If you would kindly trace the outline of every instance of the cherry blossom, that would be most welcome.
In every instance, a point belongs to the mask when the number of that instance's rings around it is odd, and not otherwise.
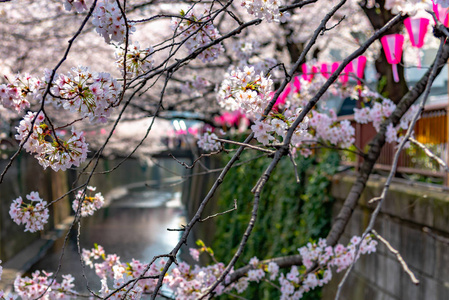
[[[187,80],[181,87],[182,92],[186,95],[189,95],[189,97],[199,97],[203,96],[203,93],[207,91],[207,89],[211,86],[211,82],[207,79],[203,77],[194,75],[193,80]]]
[[[27,276],[22,278],[19,275],[14,282],[14,291],[23,299],[35,299],[39,298],[46,299],[71,299],[70,295],[76,292],[72,289],[75,287],[74,282],[74,277],[71,275],[62,275],[63,280],[59,283],[52,278],[53,273],[48,273],[44,271],[34,271],[30,277]],[[43,298],[42,295],[46,295]]]
[[[152,54],[154,50],[150,47],[144,49],[140,49],[140,45],[137,41],[133,44],[128,46],[128,49],[126,53],[126,76],[129,78],[135,77],[143,74],[151,70],[154,62],[152,58]],[[119,48],[116,52],[116,65],[124,75],[124,64],[125,60],[124,58],[125,52],[123,48]]]
[[[92,192],[96,190],[96,188],[94,187],[88,186],[86,189],[86,193],[85,192],[80,190],[77,194],[74,201],[73,200],[72,209],[76,212],[77,212],[79,208],[79,203],[82,198],[81,210],[80,213],[82,217],[87,217],[85,216],[93,215],[95,211],[99,209],[103,206],[104,202],[104,198],[101,193],[97,193],[93,196],[87,196],[86,194],[88,192]]]
[[[34,112],[28,112],[16,128],[18,133],[15,138],[20,141],[26,151],[30,153],[34,153],[36,158],[41,166],[45,169],[50,166],[54,171],[65,170],[73,165],[78,167],[81,163],[85,161],[87,157],[88,148],[83,132],[79,132],[72,127],[71,134],[68,140],[64,140],[60,137],[56,137],[48,125],[43,122],[45,118],[42,112],[38,114]]]
[[[172,18],[172,29],[180,32],[182,38],[184,38],[184,43],[191,54],[198,49],[221,37],[218,31],[214,26],[209,15],[209,11],[206,6],[195,5],[187,10],[186,14],[182,9],[181,14],[182,18],[180,22],[178,18]],[[210,47],[198,55],[199,59],[204,62],[209,62],[215,60],[224,50],[223,46],[219,43]]]
[[[197,143],[199,148],[200,148],[206,151],[217,151],[221,149],[222,149],[222,147],[221,143],[217,141],[218,137],[211,129],[209,129],[201,136],[200,136]]]
[[[364,124],[371,122],[373,123],[373,127],[378,131],[380,130],[380,124],[391,115],[394,110],[396,106],[391,100],[387,99],[382,99],[381,102],[375,100],[371,107],[367,106],[359,109],[355,108],[354,111],[354,117],[355,121],[359,123]],[[386,141],[390,143],[395,142],[399,142],[401,137],[400,133],[406,131],[412,119],[419,107],[418,105],[413,105],[404,115],[401,119],[399,124],[395,127],[391,124],[387,125],[386,137]]]
[[[256,74],[254,67],[250,66],[245,66],[243,70],[237,68],[226,73],[217,94],[217,100],[220,106],[229,111],[242,110],[246,115],[254,120],[259,118],[262,114],[265,107],[268,104],[272,97],[271,93],[273,90],[273,82],[268,75],[266,78],[263,73]]]
[[[193,259],[198,262],[199,261],[199,257],[200,253],[197,249],[191,248],[190,247],[189,252],[190,254]]]
[[[97,4],[92,16],[92,23],[95,27],[97,33],[104,38],[105,42],[109,44],[112,40],[120,44],[124,42],[126,31],[126,24],[121,12],[115,0],[100,0]],[[136,30],[132,23],[128,23],[128,33],[131,34]]]
[[[253,257],[248,264],[251,268],[246,275],[233,283],[229,283],[230,275],[226,276],[225,281],[217,286],[213,292],[217,295],[234,290],[238,293],[244,292],[252,281],[258,283],[262,280],[279,281],[281,293],[281,299],[301,299],[305,293],[330,281],[332,277],[332,268],[339,272],[346,268],[362,255],[376,251],[377,242],[368,235],[363,241],[357,236],[352,237],[347,247],[339,244],[334,247],[327,246],[325,239],[320,239],[317,243],[311,242],[297,250],[301,255],[305,269],[292,266],[289,272],[279,274],[279,266],[273,262],[261,262],[257,257]],[[87,266],[94,268],[96,273],[100,278],[102,286],[99,292],[100,296],[107,296],[114,291],[112,299],[122,299],[126,293],[130,299],[140,299],[142,293],[151,292],[157,284],[157,278],[150,278],[158,275],[167,262],[161,259],[149,266],[134,259],[129,263],[122,263],[116,254],[106,254],[102,246],[96,245],[92,250],[82,249],[82,258]],[[175,299],[196,299],[205,293],[215,282],[224,270],[224,264],[219,262],[206,266],[190,265],[184,262],[179,262],[175,268],[171,269],[163,282],[173,291]],[[73,278],[70,274],[63,276],[63,280],[60,284],[55,281],[51,284],[50,273],[36,271],[31,278],[17,278],[15,282],[15,290],[20,296],[33,297],[42,293],[50,285],[46,298],[56,296],[63,299],[74,292]],[[211,256],[213,252],[200,241],[196,243],[202,248],[189,250],[196,261],[200,252],[208,252]],[[143,275],[148,278],[137,281],[130,291],[129,285],[121,289],[122,285],[132,279]],[[307,274],[306,269],[310,270],[313,265],[319,266]],[[357,245],[359,245],[359,254],[355,255]],[[108,284],[108,279],[113,282],[112,288]]]
[[[60,102],[63,108],[72,112],[80,113],[84,117],[88,117],[91,123],[105,123],[111,114],[112,106],[116,104],[118,100],[118,96],[120,92],[121,86],[109,73],[93,73],[86,67],[80,66],[72,68],[70,72],[66,75],[59,75],[56,79],[51,89],[52,93],[57,97],[61,97]]]
[[[75,9],[78,13],[82,13],[83,11],[87,10],[90,5],[92,4],[92,0],[65,0],[64,7],[67,11],[71,11],[72,8],[76,8]]]
[[[289,15],[288,13],[284,13],[279,11],[279,7],[283,5],[283,0],[269,0],[265,1],[255,0],[241,0],[241,6],[246,8],[248,13],[255,16],[255,17],[265,19],[268,23],[273,21],[278,22],[284,22]]]
[[[47,202],[40,198],[38,192],[32,192],[25,197],[31,202],[28,204],[24,203],[22,197],[15,199],[11,205],[9,213],[12,219],[17,225],[25,224],[25,231],[34,232],[39,231],[44,229],[44,225],[48,222],[49,214],[48,208],[46,208]]]
[[[18,73],[8,84],[4,84],[0,85],[0,102],[4,107],[8,108],[12,108],[19,112],[23,111],[25,109],[30,107],[30,102],[34,101],[36,102],[40,100],[42,96],[42,91],[45,86],[45,81],[39,79],[27,74],[22,75]]]

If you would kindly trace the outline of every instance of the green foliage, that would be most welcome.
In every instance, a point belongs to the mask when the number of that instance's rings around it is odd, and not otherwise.
[[[387,98],[389,98],[389,94],[387,90],[386,92],[386,88],[387,86],[388,80],[386,76],[382,76],[378,82],[377,91],[383,96]]]
[[[329,194],[330,178],[336,171],[339,161],[339,155],[334,152],[321,153],[322,161],[318,162],[313,158],[301,158],[296,159],[298,175],[301,183],[296,182],[294,167],[290,159],[286,158],[282,160],[271,176],[261,195],[257,221],[243,254],[237,263],[236,268],[247,263],[252,257],[256,256],[260,259],[286,255],[298,254],[297,249],[305,244],[311,239],[325,236],[328,232],[330,225],[332,198]],[[217,218],[217,229],[215,241],[213,247],[217,259],[227,263],[235,252],[250,219],[253,202],[253,195],[250,191],[271,160],[267,158],[262,158],[234,169],[228,174],[220,189],[218,204],[218,210],[223,211],[229,209],[236,198],[238,203],[238,209]],[[260,286],[250,285],[244,297],[254,299],[270,299],[278,297],[280,292],[263,282]],[[318,299],[321,291],[315,291],[303,299]],[[250,158],[253,153],[248,152],[241,157],[242,161]]]

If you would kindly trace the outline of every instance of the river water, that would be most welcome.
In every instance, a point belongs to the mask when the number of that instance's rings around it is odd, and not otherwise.
[[[81,229],[80,242],[81,248],[91,249],[95,243],[104,247],[106,253],[115,253],[120,256],[120,262],[130,262],[133,258],[145,262],[151,261],[154,256],[170,252],[179,240],[180,231],[168,231],[167,228],[180,228],[181,224],[185,224],[184,213],[181,203],[181,194],[180,189],[166,188],[151,189],[144,185],[126,189],[120,188],[122,195],[110,202],[108,206],[98,211],[92,216],[83,218]],[[53,272],[61,265],[60,275],[69,273],[75,276],[76,291],[86,293],[86,280],[82,277],[83,272],[80,262],[76,241],[76,230],[73,230],[69,241],[65,248],[63,257],[60,265],[60,259],[62,252],[62,242],[56,243],[52,252],[45,256],[40,262],[33,266],[33,270],[44,270]],[[85,271],[89,286],[94,291],[98,291],[100,287],[99,279],[91,269],[86,266]]]

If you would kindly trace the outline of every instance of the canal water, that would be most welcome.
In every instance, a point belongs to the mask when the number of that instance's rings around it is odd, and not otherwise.
[[[134,258],[143,262],[150,262],[155,255],[165,254],[170,252],[179,240],[181,232],[166,230],[181,228],[181,224],[185,224],[184,211],[181,202],[181,186],[157,187],[151,187],[147,184],[136,182],[110,190],[108,205],[97,212],[92,216],[83,218],[81,227],[80,244],[81,248],[92,249],[95,243],[104,247],[106,253],[114,253],[118,255],[122,263],[129,262]],[[59,275],[70,274],[75,276],[76,291],[87,293],[86,282],[84,278],[77,247],[76,230],[72,230],[69,241],[64,250],[64,254],[61,261],[62,247],[62,240],[55,244],[52,251],[36,264],[32,268],[31,272],[35,270],[44,270],[48,272],[53,272],[61,265]],[[84,271],[90,288],[97,292],[100,288],[100,282],[94,271],[87,266]],[[165,182],[159,178],[158,182]]]

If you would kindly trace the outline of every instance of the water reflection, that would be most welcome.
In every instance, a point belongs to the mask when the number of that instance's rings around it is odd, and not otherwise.
[[[84,218],[81,228],[80,244],[82,248],[92,248],[95,243],[102,245],[107,253],[115,253],[119,255],[122,263],[137,259],[147,263],[156,255],[167,253],[175,246],[179,239],[180,235],[178,231],[167,231],[167,228],[179,228],[183,218],[183,211],[180,198],[180,192],[174,192],[167,190],[150,190],[146,188],[131,189],[130,191],[90,217]],[[86,292],[86,282],[82,277],[82,269],[80,265],[80,260],[77,250],[75,233],[73,234],[65,250],[60,274],[72,273],[76,278],[76,286],[85,287],[81,291]],[[35,270],[42,270],[53,271],[57,269],[61,252],[61,245],[56,244],[54,252],[49,254],[32,268]],[[86,274],[91,288],[96,292],[100,287],[99,280],[92,270],[86,268]]]

